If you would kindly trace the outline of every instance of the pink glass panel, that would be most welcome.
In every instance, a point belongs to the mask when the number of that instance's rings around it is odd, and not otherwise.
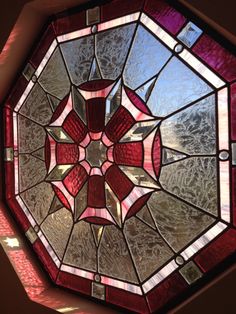
[[[14,167],[13,162],[5,162],[5,182],[6,194],[6,198],[9,199],[15,195],[14,190]]]
[[[13,145],[13,121],[12,110],[10,108],[6,107],[4,109],[5,128],[4,137],[4,141],[5,147],[12,147]]]
[[[233,222],[236,227],[236,167],[233,167],[232,170],[232,187],[231,185],[232,193],[232,199],[233,215]]]
[[[139,96],[134,92],[128,88],[125,88],[126,93],[129,98],[136,107],[143,112],[149,115],[151,114],[150,110],[148,108]]]
[[[88,102],[86,104],[87,108],[87,114],[88,128],[93,132],[98,132],[102,131],[104,127],[105,117],[105,99],[103,98],[93,98],[86,101]]]
[[[67,199],[64,195],[59,188],[53,185],[53,188],[59,199],[62,203],[67,209],[70,209],[70,205]]]
[[[63,128],[67,133],[74,141],[78,143],[85,137],[86,133],[86,129],[83,123],[74,111],[70,112],[63,124]]]
[[[144,11],[156,21],[158,22],[169,31],[173,34],[177,34],[184,24],[186,20],[185,17],[174,9],[169,6],[166,1],[162,0],[147,0],[146,3],[144,7]]]
[[[153,165],[156,176],[157,178],[158,176],[160,171],[161,159],[161,145],[160,132],[158,131],[155,136],[154,142],[153,145],[153,149],[152,153],[153,159]]]
[[[229,81],[236,79],[236,58],[219,44],[212,39],[208,35],[203,35],[196,44],[193,49],[194,53],[195,53],[203,60],[209,65],[225,79]]]
[[[105,177],[96,175],[91,177],[90,177],[88,181],[88,206],[93,207],[104,207],[106,206],[105,201],[105,193],[104,182],[104,178]]]
[[[64,14],[58,14],[58,16],[56,20],[52,23],[56,34],[57,35],[65,34],[82,28],[86,27],[86,20],[85,11],[83,11],[68,16],[68,14],[67,13],[63,15]]]

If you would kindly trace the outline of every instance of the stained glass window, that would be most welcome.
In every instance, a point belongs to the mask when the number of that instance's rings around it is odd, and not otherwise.
[[[6,200],[52,280],[58,285],[139,313],[152,313],[160,309],[181,294],[202,282],[214,269],[235,252],[236,242],[235,182],[236,168],[236,129],[235,122],[236,60],[234,56],[208,35],[206,31],[161,0],[131,1],[114,0],[100,6],[86,10],[55,17],[48,27],[5,104],[5,150]]]

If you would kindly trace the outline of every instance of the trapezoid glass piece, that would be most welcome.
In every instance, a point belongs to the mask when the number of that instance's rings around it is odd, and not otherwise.
[[[103,4],[73,13],[69,10],[61,16],[55,16],[49,26],[50,32],[27,62],[28,66],[14,86],[4,108],[5,198],[51,278],[58,285],[121,307],[121,311],[129,310],[138,313],[161,313],[176,300],[181,299],[195,283],[204,284],[208,274],[235,251],[236,230],[235,191],[236,160],[235,145],[235,82],[235,57],[201,30],[197,22],[193,23],[164,0],[112,1]]]
[[[143,26],[139,26],[136,32],[134,40],[129,55],[124,71],[124,81],[126,85],[132,89],[136,89],[154,76],[157,75],[162,68],[166,63],[171,56],[171,52],[162,44],[147,30]],[[148,47],[148,50],[145,48]]]

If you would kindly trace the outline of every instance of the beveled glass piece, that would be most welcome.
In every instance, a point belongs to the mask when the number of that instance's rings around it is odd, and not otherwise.
[[[177,58],[173,57],[164,68],[157,79],[155,86],[148,101],[147,105],[151,111],[154,116],[164,117],[187,105],[212,91],[212,88],[207,84],[197,75],[189,68],[182,62]],[[149,58],[153,59],[152,57]]]
[[[60,102],[61,101],[57,98],[49,94],[47,94],[48,100],[50,104],[51,108],[53,112],[55,111]]]
[[[74,143],[74,142],[64,129],[61,127],[47,127],[46,129],[49,134],[58,142],[63,143]]]
[[[116,221],[119,226],[121,226],[121,219],[122,221],[121,212],[121,207],[120,203],[118,199],[108,184],[105,181],[105,190],[106,202],[106,206]]]
[[[167,148],[163,148],[162,151],[162,164],[164,164],[164,165],[178,161],[187,157],[186,155],[180,152]]]
[[[147,203],[158,230],[167,243],[171,246],[174,251],[177,252],[187,245],[191,241],[212,224],[215,222],[214,218],[205,213],[162,191],[159,191],[152,194]]]
[[[136,267],[140,280],[143,281],[149,277],[154,271],[165,263],[169,259],[173,256],[173,252],[169,249],[168,245],[164,242],[157,232],[136,218],[132,217],[125,222],[124,233]]]
[[[26,232],[25,234],[28,239],[31,243],[32,245],[38,238],[38,236],[34,229],[31,227],[26,231]]]
[[[103,235],[99,246],[98,253],[98,269],[99,273],[119,279],[124,280],[129,282],[138,283],[138,280],[136,274],[128,248],[122,232],[120,229],[113,225],[109,225],[104,227]],[[123,270],[126,269],[126,271]]]
[[[43,147],[39,149],[32,153],[33,156],[40,159],[40,160],[44,161],[45,159],[45,148]]]
[[[92,224],[91,226],[95,242],[98,247],[99,245],[103,231],[104,227],[100,225]]]
[[[108,96],[106,100],[106,106],[105,121],[106,125],[107,123],[116,110],[117,110],[121,103],[121,94],[122,90],[121,83],[121,78],[115,85]]]
[[[54,168],[47,177],[46,180],[49,181],[60,181],[64,179],[68,173],[74,166],[75,165],[56,165]]]
[[[195,43],[202,33],[202,30],[195,25],[194,23],[190,22],[181,30],[182,31],[178,34],[177,38],[183,42],[187,47],[191,48],[193,45]]]
[[[61,209],[49,215],[44,221],[41,226],[42,231],[60,259],[63,257],[64,253],[73,224],[73,220],[72,217],[71,212],[64,208]],[[61,237],[61,234],[63,234],[63,237]]]
[[[35,85],[31,91],[25,102],[21,108],[19,112],[23,115],[30,119],[39,123],[39,124],[46,125],[49,123],[52,116],[52,110],[46,94],[42,88],[39,84],[35,84]]]
[[[50,94],[61,99],[65,97],[68,93],[70,88],[70,83],[68,75],[59,49],[57,47],[55,51],[49,60],[42,73],[40,76],[39,81],[40,85]]]
[[[193,283],[202,277],[203,274],[197,265],[192,261],[189,262],[179,270],[180,274],[181,274],[188,284],[192,284]]]
[[[56,195],[55,195],[53,199],[52,203],[49,210],[49,214],[51,214],[59,210],[63,207],[63,205]]]
[[[145,171],[141,168],[136,167],[124,166],[118,166],[135,185],[140,186],[159,189],[160,188],[158,184],[148,175],[146,171]]]
[[[96,58],[94,58],[92,64],[89,76],[89,79],[87,80],[91,81],[93,80],[97,80],[101,79],[101,75],[100,72]]]
[[[156,120],[152,121],[138,122],[137,123],[133,125],[131,129],[121,138],[120,142],[125,142],[130,141],[134,142],[135,141],[142,141],[160,122],[160,120]]]
[[[92,296],[96,298],[101,300],[105,300],[105,286],[101,284],[93,282],[92,285]]]
[[[6,149],[5,147],[4,154],[4,161],[13,161],[14,157],[14,152],[12,147],[7,147]]]
[[[107,149],[105,145],[100,141],[91,141],[87,147],[86,148],[86,159],[90,164],[93,167],[100,167],[106,159],[106,153]]]
[[[138,218],[139,218],[144,222],[154,229],[156,229],[156,227],[153,219],[151,215],[147,206],[146,205],[136,214]]]
[[[35,68],[30,64],[32,63],[27,63],[22,73],[23,73],[23,74],[28,81],[31,79],[35,71]]]
[[[232,143],[231,145],[232,155],[232,164],[235,165],[236,165],[236,143]]]
[[[94,241],[92,232],[89,223],[84,221],[80,221],[75,224],[69,241],[65,256],[63,261],[67,264],[72,265],[79,268],[96,272],[97,268],[96,261],[96,247]]]
[[[123,69],[125,60],[128,53],[128,49],[129,49],[136,24],[132,23],[132,24],[127,25],[97,33],[95,36],[95,52],[102,76],[105,79],[116,80],[121,73]]]
[[[212,157],[192,157],[162,167],[161,174],[159,179],[161,184],[164,189],[191,203],[192,204],[203,209],[207,212],[217,215],[218,211],[217,194],[217,183],[216,162],[216,158]]]
[[[136,89],[154,76],[158,74],[161,69],[165,64],[171,56],[171,52],[162,44],[150,33],[142,26],[139,26],[136,33],[135,37],[124,71],[124,81],[126,85],[132,89]]]
[[[89,9],[86,11],[86,24],[89,25],[97,23],[101,22],[100,21],[100,7],[96,6],[96,7]]]
[[[146,102],[148,99],[150,95],[155,84],[157,78],[155,76],[154,78],[144,84],[136,90],[136,93]]]
[[[26,191],[21,193],[21,197],[24,202],[34,218],[38,224],[40,224],[48,214],[49,209],[55,194],[51,186],[51,184],[44,182],[42,182]]]
[[[224,161],[225,159],[226,161],[229,157],[229,152],[225,150],[222,150],[219,154],[219,158]]]
[[[94,56],[94,35],[84,37],[71,41],[61,44],[61,48],[63,56],[64,56],[67,68],[72,82],[77,86],[83,83],[88,79],[91,66]]]
[[[216,118],[215,114],[216,110],[215,105],[215,96],[212,95],[177,113],[169,118],[164,120],[161,125],[160,128],[162,139],[162,144],[167,147],[190,155],[193,154],[215,154],[216,150]]]
[[[72,87],[72,97],[73,105],[74,109],[82,121],[86,124],[87,124],[86,115],[86,106],[84,98],[82,96],[77,89],[73,86]]]

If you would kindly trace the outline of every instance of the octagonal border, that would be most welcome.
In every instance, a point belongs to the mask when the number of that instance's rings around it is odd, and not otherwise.
[[[218,118],[220,116],[219,133],[224,135],[219,137],[219,150],[229,151],[230,159],[226,161],[219,161],[221,204],[221,219],[202,236],[180,253],[186,261],[193,258],[197,265],[205,272],[211,270],[218,263],[235,250],[235,230],[229,227],[228,223],[236,222],[235,213],[235,195],[230,199],[229,189],[231,177],[231,191],[235,186],[235,167],[231,167],[232,157],[228,143],[229,131],[225,126],[231,122],[231,139],[236,141],[234,121],[235,115],[233,108],[235,101],[233,95],[236,90],[233,76],[233,84],[229,86],[232,74],[225,74],[216,68],[198,48],[206,41],[213,45],[219,45],[203,34],[191,50],[186,46],[179,54],[180,58],[196,71],[200,70],[202,75],[216,90],[218,97]],[[14,198],[16,191],[11,188],[14,180],[14,168],[12,159],[16,160],[17,156],[12,157],[13,150],[17,145],[14,134],[16,130],[16,114],[11,111],[16,104],[15,112],[19,110],[34,84],[33,80],[27,81],[23,76],[19,79],[18,92],[22,88],[21,94],[10,96],[5,107],[5,113],[7,132],[5,132],[6,176],[6,193],[9,206],[14,208],[14,212],[25,231],[28,232],[31,226],[35,227],[35,222],[19,197]],[[156,274],[145,282],[142,287],[147,299],[151,311],[160,305],[153,300],[156,291],[163,291],[173,283],[177,284],[176,294],[186,288],[186,284],[176,271],[180,266],[173,260]],[[64,272],[75,274],[75,269],[64,269],[43,234],[38,231],[38,238],[33,245],[36,252],[43,252],[44,257],[42,261],[47,268],[53,280],[57,279],[58,284],[66,286],[65,278],[71,277],[71,283],[75,277]],[[161,17],[156,18],[149,10],[144,8],[145,13],[141,14],[140,21],[168,47],[174,49],[180,42],[171,36],[179,34],[186,20],[182,17],[183,24],[171,31],[173,26],[164,25]],[[92,33],[92,27],[87,27],[62,35],[55,34],[51,24],[46,32],[47,44],[43,44],[46,54],[41,61],[38,55],[32,57],[31,61],[34,66],[38,63],[35,75],[40,75],[48,59],[57,46],[56,39],[52,39],[56,36],[59,43],[69,38]],[[101,278],[103,283],[108,285],[106,290],[108,302],[115,303],[120,302],[115,294],[122,295],[122,282],[112,283],[120,289],[111,288],[106,278]],[[94,279],[94,274],[77,270],[77,275],[81,276],[81,292],[91,295],[91,284],[86,279]],[[130,285],[127,290],[133,292],[128,299],[132,300],[130,307],[134,300],[144,303],[137,297],[143,293],[136,286]],[[136,12],[127,15],[125,19],[121,18],[115,21],[118,25],[138,19],[140,14]],[[98,24],[98,31],[102,30],[105,24],[109,27],[109,22],[105,20]],[[228,102],[229,98],[231,102],[231,118],[228,119],[229,111]],[[212,259],[204,259],[211,250]],[[206,237],[210,244],[204,249]],[[14,132],[9,132],[9,126],[13,126]],[[61,265],[61,272],[58,277],[58,269]],[[21,212],[22,208],[26,216],[24,217]],[[223,254],[219,255],[219,250],[223,250]],[[229,206],[232,199],[231,211]],[[224,49],[220,47],[221,51],[225,53]],[[232,149],[236,145],[232,143]],[[169,278],[163,278],[163,274]]]

